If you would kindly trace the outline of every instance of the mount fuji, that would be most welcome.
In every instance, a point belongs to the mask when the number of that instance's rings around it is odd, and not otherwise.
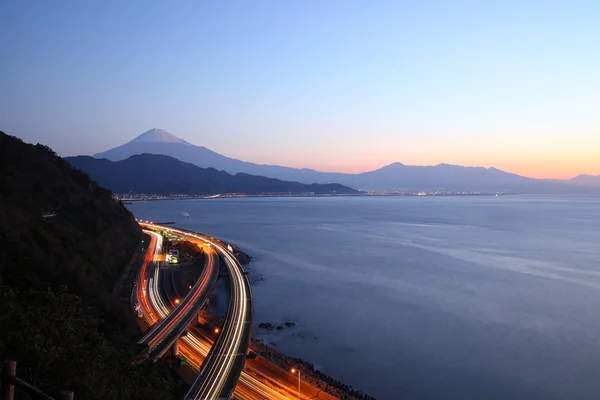
[[[279,166],[255,164],[224,156],[203,146],[197,146],[175,136],[165,130],[155,128],[144,133],[127,143],[104,152],[94,154],[93,158],[105,158],[111,161],[119,161],[124,160],[134,155],[145,154],[152,154],[167,155],[184,162],[190,163],[202,168],[212,168],[225,171],[232,174],[243,173],[306,183],[334,183],[333,177],[339,174],[331,174],[309,169],[298,169]]]
[[[242,173],[299,182],[307,184],[318,183],[324,184],[337,183],[361,190],[452,191],[508,192],[527,193],[600,193],[600,186],[594,186],[587,182],[598,178],[563,181],[534,179],[502,171],[495,168],[472,167],[444,164],[433,166],[411,166],[398,163],[394,163],[373,171],[356,174],[334,173],[322,172],[311,169],[299,169],[273,165],[256,164],[224,156],[203,146],[197,146],[177,137],[162,129],[151,129],[125,144],[110,150],[93,155],[96,158],[105,158],[111,161],[119,161],[144,153],[170,156],[184,162],[190,163],[202,168],[212,168],[232,174]]]

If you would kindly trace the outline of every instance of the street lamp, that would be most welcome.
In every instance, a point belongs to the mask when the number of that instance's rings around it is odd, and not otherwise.
[[[296,368],[291,368],[291,373],[293,374],[297,373],[298,375],[298,399],[300,399],[300,391],[301,375],[300,370]]]

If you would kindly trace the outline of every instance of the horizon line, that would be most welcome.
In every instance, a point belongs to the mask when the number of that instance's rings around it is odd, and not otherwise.
[[[115,147],[88,155],[92,157],[96,154],[104,153],[132,142],[138,138],[152,131],[162,131],[173,137],[190,145],[197,147],[201,147],[214,152],[222,156],[244,162],[249,162],[253,164],[265,166],[276,166],[300,170],[309,170],[321,173],[356,175],[377,171],[387,167],[396,165],[408,167],[426,167],[433,168],[441,166],[449,166],[465,168],[482,168],[487,170],[494,169],[508,174],[512,174],[531,179],[542,180],[568,181],[582,176],[600,177],[599,175],[585,173],[579,173],[568,178],[542,178],[509,171],[492,166],[474,165],[465,165],[442,162],[435,164],[406,164],[399,161],[392,162],[373,169],[369,169],[358,172],[341,172],[338,170],[325,170],[312,167],[294,167],[281,164],[273,164],[244,160],[231,157],[211,149],[203,145],[198,145],[173,134],[164,128],[158,128],[154,127],[145,131],[126,142]],[[157,141],[153,143],[162,143],[167,145],[172,144],[182,144],[175,142],[163,142]]]

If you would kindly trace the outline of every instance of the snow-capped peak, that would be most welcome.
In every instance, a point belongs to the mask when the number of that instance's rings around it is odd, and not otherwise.
[[[131,141],[130,143],[177,143],[189,145],[191,144],[171,134],[166,130],[154,128],[140,135]]]

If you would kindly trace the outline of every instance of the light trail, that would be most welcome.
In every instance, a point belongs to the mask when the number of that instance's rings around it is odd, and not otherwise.
[[[246,354],[249,344],[252,315],[252,300],[248,281],[239,262],[221,245],[196,235],[173,229],[168,229],[174,232],[194,237],[210,244],[223,256],[230,275],[231,289],[230,305],[222,332],[210,352],[202,367],[196,381],[184,399],[199,399],[230,398],[236,383],[243,368]]]
[[[259,371],[252,368],[248,371],[243,370],[239,376],[239,383],[235,388],[233,398],[243,400],[252,400],[273,399],[278,400],[297,399],[296,390],[292,383],[290,387],[278,380],[288,371],[279,370],[278,377],[265,376]],[[197,334],[190,330],[187,336],[180,337],[180,353],[187,361],[190,367],[198,371],[202,368],[203,363],[210,351],[210,343]],[[143,315],[147,323],[151,325],[157,322],[152,320],[152,316],[158,319],[165,319],[172,310],[166,303],[159,290],[159,281],[158,268],[154,269],[152,278],[146,284],[148,288],[147,294],[151,301],[143,302],[148,306],[145,310],[143,304]],[[151,224],[140,223],[140,225],[172,232],[192,240],[196,240],[210,244],[216,248],[221,249],[225,261],[238,263],[229,252],[220,245],[197,234],[168,227]],[[305,400],[319,398],[319,396],[312,396],[302,393],[301,399]],[[269,386],[274,385],[287,393],[291,393],[290,397]],[[334,399],[322,391],[320,394],[329,399]],[[159,252],[161,248],[157,248],[154,253]],[[151,231],[146,232],[157,235]],[[241,267],[239,272],[243,275]],[[262,380],[256,376],[262,376]],[[265,383],[266,380],[271,384]]]
[[[163,313],[169,313],[145,335],[138,343],[147,345],[151,358],[155,359],[163,355],[168,349],[177,339],[195,316],[197,311],[205,302],[217,278],[218,266],[215,267],[215,254],[209,247],[206,252],[207,256],[204,268],[199,278],[193,288],[177,306],[172,311],[168,312],[168,308],[159,296],[157,297],[160,276],[158,268],[155,268],[155,275],[151,282],[152,289],[150,292],[151,299]]]

